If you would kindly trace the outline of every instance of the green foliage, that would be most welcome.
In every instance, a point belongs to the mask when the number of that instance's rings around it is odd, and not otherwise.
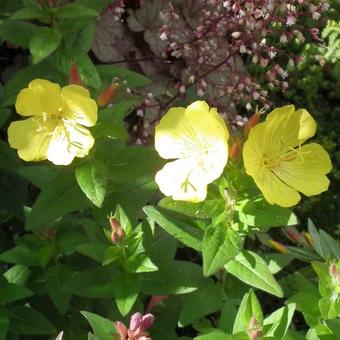
[[[135,312],[152,313],[155,317],[154,324],[147,331],[154,340],[195,339],[199,340],[258,339],[336,339],[340,337],[339,244],[332,231],[318,230],[310,220],[307,228],[312,242],[286,247],[286,252],[279,254],[268,248],[269,235],[289,226],[298,225],[299,221],[292,209],[269,204],[263,197],[240,163],[230,161],[221,177],[209,186],[206,200],[198,203],[175,201],[169,197],[161,198],[153,176],[164,164],[153,148],[131,144],[130,114],[144,99],[134,93],[134,89],[150,85],[149,79],[131,70],[113,65],[99,65],[90,52],[96,33],[96,20],[114,1],[80,0],[59,4],[30,0],[0,2],[0,37],[4,43],[10,43],[28,56],[21,68],[13,73],[1,88],[0,127],[1,131],[0,158],[0,339],[62,339],[79,339],[102,340],[119,339],[116,320],[129,326],[129,320]],[[56,166],[48,162],[24,163],[6,142],[6,130],[10,121],[19,119],[13,112],[17,94],[35,78],[48,79],[63,86],[68,84],[72,64],[76,66],[82,83],[95,99],[114,81],[119,84],[110,104],[99,109],[97,124],[90,130],[96,141],[88,156],[74,161],[70,166]],[[337,120],[338,106],[333,105],[339,84],[338,47],[339,24],[331,20],[322,33],[330,47],[322,52],[328,66],[317,65],[312,57],[316,52],[306,47],[305,54],[311,56],[299,71],[303,76],[286,96],[314,111],[318,105],[323,110],[315,115],[321,126],[319,138],[334,157],[333,177],[338,178],[338,157],[334,132],[327,131]],[[301,205],[302,216],[311,213],[312,200]],[[334,226],[334,218],[326,214],[320,219]],[[336,205],[332,202],[324,211],[336,211]],[[326,99],[319,93],[328,90]],[[330,64],[334,73],[327,70]]]

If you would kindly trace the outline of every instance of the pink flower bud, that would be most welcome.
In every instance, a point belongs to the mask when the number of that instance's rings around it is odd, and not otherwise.
[[[143,331],[149,329],[152,325],[154,321],[155,318],[154,317],[151,313],[147,313],[149,314],[144,315],[141,322],[140,327],[141,331]]]
[[[116,321],[115,324],[116,329],[120,336],[120,340],[126,340],[127,333],[127,329],[125,325],[121,322],[120,321]]]
[[[142,319],[143,319],[143,315],[139,312],[136,312],[131,316],[129,329],[132,331],[136,331],[141,325]]]

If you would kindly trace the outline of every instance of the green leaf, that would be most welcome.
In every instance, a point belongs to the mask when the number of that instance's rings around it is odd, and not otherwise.
[[[223,297],[223,288],[219,286],[213,286],[202,289],[200,289],[192,293],[185,295],[183,298],[182,308],[180,312],[179,319],[179,324],[182,328],[201,318],[216,311],[221,309],[222,305]]]
[[[219,328],[228,333],[232,333],[233,325],[234,324],[237,313],[237,311],[235,305],[235,301],[229,297],[225,298],[225,301],[221,310],[221,313],[218,325]]]
[[[68,276],[71,276],[72,274],[71,270],[65,265],[54,266],[49,268],[45,273],[45,280],[46,288],[47,292],[51,299],[53,303],[60,313],[64,314],[68,309],[71,297],[70,293],[63,290],[62,284]]]
[[[0,281],[0,303],[3,304],[23,299],[27,297],[32,295],[33,293],[32,291],[28,289],[23,286],[5,282]]]
[[[63,286],[63,289],[75,295],[90,298],[113,298],[115,294],[113,286],[113,282],[117,273],[115,269],[109,266],[105,266],[103,267],[97,267],[80,271],[73,272],[73,275],[65,279]]]
[[[181,221],[178,221],[168,215],[165,210],[152,206],[147,206],[142,209],[146,214],[149,217],[175,238],[180,241],[184,244],[196,250],[201,251],[202,249],[202,232],[198,229]]]
[[[2,307],[0,307],[0,338],[1,340],[5,340],[9,338],[7,338],[7,333],[9,325],[9,318],[8,313],[6,309]]]
[[[270,336],[275,337],[281,340],[285,335],[289,327],[293,317],[296,305],[294,304],[289,304],[281,308],[274,312],[264,320],[263,324],[266,337]]]
[[[150,84],[150,80],[144,76],[128,69],[123,68],[115,66],[107,65],[97,65],[96,67],[99,74],[102,78],[103,79],[107,79],[111,82],[114,77],[116,77],[127,82],[127,86],[131,88],[145,86]]]
[[[338,338],[340,338],[340,319],[338,318],[334,320],[327,320],[326,323],[329,328],[330,328],[334,335]]]
[[[129,273],[122,272],[117,276],[113,282],[113,285],[115,294],[116,302],[118,309],[122,316],[126,316],[131,310],[133,306],[137,299],[139,292],[139,280],[137,276]]]
[[[59,19],[72,18],[76,18],[80,17],[85,16],[97,17],[99,15],[98,12],[90,8],[79,3],[71,3],[57,8],[56,15]]]
[[[27,219],[26,228],[29,230],[35,230],[47,223],[51,223],[57,218],[72,212],[81,210],[89,206],[89,201],[85,199],[74,178],[68,175],[61,175],[54,179],[54,183],[59,185],[51,185],[43,189],[34,204],[32,210]]]
[[[10,109],[4,108],[0,108],[0,128],[3,127],[3,126],[7,121],[9,117],[10,117],[12,113]]]
[[[158,204],[160,207],[180,213],[189,216],[196,218],[212,218],[222,213],[225,209],[225,200],[221,199],[207,199],[202,202],[194,203],[182,201],[175,201],[170,197],[164,197]]]
[[[284,208],[277,205],[272,205],[265,200],[264,198],[252,200],[248,199],[238,202],[237,201],[236,209],[238,213],[240,221],[245,224],[250,226],[265,227],[274,227],[295,225],[298,224],[298,220],[295,214],[288,208]]]
[[[113,336],[113,334],[117,334],[117,331],[113,321],[107,319],[93,313],[92,313],[85,311],[81,311],[81,313],[87,320],[90,324],[93,330],[95,335],[101,340],[112,340]]]
[[[32,55],[33,60],[33,64],[37,64],[47,57],[53,52],[57,49],[61,41],[62,37],[61,33],[55,28],[43,27],[36,33],[30,41],[29,46],[30,51]]]
[[[27,22],[12,20],[0,20],[0,38],[13,44],[25,48],[29,48],[29,41],[38,33],[40,28],[33,24]]]
[[[320,312],[318,306],[318,304],[320,296],[307,292],[303,292],[301,291],[291,296],[287,301],[287,303],[292,303],[296,304],[296,309],[299,311],[312,316],[318,317],[320,316]]]
[[[228,262],[225,266],[226,270],[240,280],[252,286],[260,289],[279,297],[283,297],[283,293],[282,289],[273,276],[270,272],[266,263],[260,256],[253,252],[244,250],[243,252],[238,254],[235,259]]]
[[[128,258],[124,265],[125,270],[132,273],[136,273],[151,272],[156,271],[159,269],[158,268],[145,253],[141,253],[139,254],[135,254]]]
[[[318,261],[314,261],[311,263],[313,268],[317,274],[319,279],[319,291],[322,297],[326,297],[330,298],[331,297],[333,293],[333,289],[332,288],[333,284],[331,276],[329,274],[329,266],[326,264]]]
[[[30,335],[46,335],[55,334],[56,330],[49,320],[42,314],[38,311],[30,307],[24,306],[14,306],[10,311],[11,319],[10,328],[17,331],[21,334]]]
[[[131,234],[133,229],[132,225],[127,215],[122,207],[118,204],[116,207],[116,208],[115,212],[113,216],[120,224],[124,231],[127,236]]]
[[[317,253],[318,254],[323,258],[325,259],[326,255],[326,253],[329,253],[328,245],[323,242],[325,241],[321,239],[317,230],[312,220],[310,219],[308,219],[308,231],[312,238],[314,248]]]
[[[38,266],[39,264],[37,254],[30,249],[24,246],[17,246],[15,247],[10,249],[6,251],[0,255],[0,261],[16,264],[22,264],[32,266]]]
[[[291,263],[294,258],[294,257],[288,254],[269,253],[264,255],[264,259],[266,260],[268,267],[269,270],[273,275],[279,272],[287,266],[287,265]]]
[[[141,284],[141,292],[150,295],[160,295],[181,294],[185,294],[193,291],[197,289],[212,285],[212,279],[204,278],[202,274],[202,267],[196,264],[184,261],[170,261],[172,262],[163,263],[157,272],[144,273],[140,274]]]
[[[319,307],[322,317],[326,320],[330,319],[334,319],[340,316],[340,301],[334,301],[334,299],[325,297],[320,300],[319,301]]]
[[[6,271],[3,275],[9,283],[15,284],[18,285],[24,285],[29,277],[31,273],[27,265],[17,264],[12,267]]]
[[[79,253],[90,258],[95,261],[102,263],[104,260],[105,253],[109,248],[105,245],[101,243],[97,242],[93,242],[89,243],[85,243],[80,245],[76,248]]]
[[[213,332],[195,337],[194,340],[236,340],[232,337],[234,336],[224,334],[221,332],[215,332],[215,331]]]
[[[235,320],[233,328],[233,334],[244,331],[248,331],[249,327],[250,319],[255,318],[258,325],[261,326],[263,321],[263,315],[261,307],[259,302],[253,290],[250,290],[249,293],[246,293],[243,298],[239,307]]]
[[[327,245],[328,248],[335,258],[335,259],[340,260],[340,243],[332,237],[326,232],[324,230],[320,229],[319,234],[320,234],[320,238],[324,240],[324,242],[323,243]],[[323,259],[327,260],[328,254],[327,252],[325,258]]]
[[[43,10],[36,7],[26,7],[20,9],[14,13],[13,14],[10,18],[11,19],[17,20],[30,19],[37,19],[44,18],[46,17],[46,13]]]
[[[203,260],[203,271],[205,276],[209,276],[214,274],[239,253],[241,244],[241,240],[238,234],[232,229],[224,224],[220,223],[221,224],[213,225],[209,226],[206,230],[203,239],[203,246],[202,250]]]
[[[75,170],[75,175],[78,183],[80,187],[90,201],[97,206],[101,207],[106,194],[108,178],[108,172],[106,166],[101,162],[95,159],[91,159],[91,160],[82,165]]]

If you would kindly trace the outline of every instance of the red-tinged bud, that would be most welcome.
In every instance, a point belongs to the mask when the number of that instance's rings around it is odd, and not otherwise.
[[[120,340],[126,340],[127,334],[127,329],[125,325],[121,322],[120,321],[116,321],[115,324],[116,329],[119,334],[120,338]]]
[[[289,252],[287,248],[282,244],[278,242],[273,240],[270,240],[268,241],[271,247],[281,253],[288,254]]]
[[[329,269],[329,275],[334,279],[338,273],[338,271],[335,263],[331,263],[333,264],[330,264]]]
[[[311,236],[310,234],[305,232],[304,234],[304,238],[308,245],[313,249],[314,249],[313,241]]]
[[[109,221],[112,229],[111,234],[111,241],[114,243],[121,243],[125,237],[125,233],[120,223],[115,217],[111,216],[109,216]]]
[[[82,81],[81,81],[77,66],[75,63],[72,63],[72,64],[69,71],[69,84],[71,84],[82,85]]]
[[[113,83],[107,87],[98,97],[97,99],[97,103],[99,107],[104,107],[111,103],[112,100],[116,93],[118,89],[119,85],[118,83]]]
[[[155,318],[154,317],[151,313],[148,313],[143,316],[140,326],[141,331],[144,331],[148,329],[152,326],[153,323]]]
[[[233,143],[229,149],[229,157],[231,160],[235,160],[239,158],[241,154],[242,147],[242,143],[238,141],[234,142]]]
[[[155,295],[153,296],[152,296],[148,304],[146,309],[146,313],[149,313],[154,307],[162,302],[168,298],[168,296],[162,295]]]
[[[293,242],[300,244],[302,243],[304,238],[303,237],[296,229],[292,228],[287,228],[285,231],[286,234],[289,239]]]
[[[258,323],[255,317],[251,317],[248,326],[248,331],[249,339],[252,340],[259,340],[262,335],[262,329],[260,325]]]
[[[259,123],[260,119],[260,113],[258,110],[256,113],[251,116],[246,124],[245,123],[244,130],[244,135],[247,136],[248,136],[251,129],[253,127]]]

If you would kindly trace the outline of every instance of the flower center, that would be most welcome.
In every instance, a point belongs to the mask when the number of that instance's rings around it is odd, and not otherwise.
[[[269,156],[265,154],[263,156],[263,166],[267,168],[269,170],[273,170],[277,169],[281,166],[283,162],[287,162],[292,161],[299,157],[303,162],[304,160],[304,155],[308,154],[311,151],[302,151],[301,149],[301,145],[299,145],[298,148],[294,149],[295,148],[289,148],[289,151],[287,151],[281,154],[273,156]]]

